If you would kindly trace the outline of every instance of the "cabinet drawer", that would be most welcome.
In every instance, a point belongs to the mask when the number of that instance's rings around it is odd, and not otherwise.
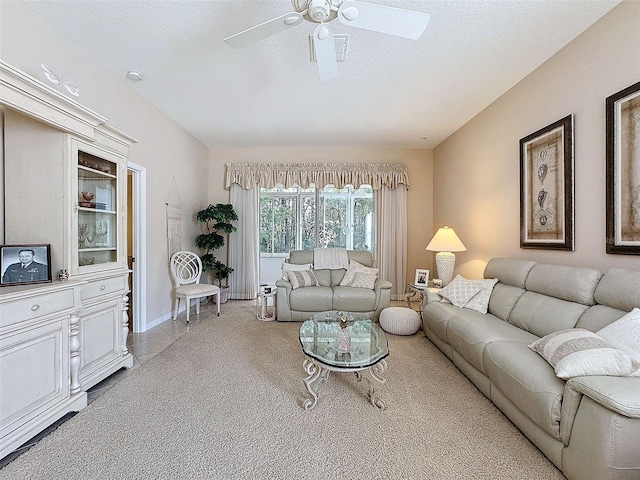
[[[39,295],[34,295],[28,298],[7,303],[0,305],[0,327],[11,325],[20,322],[29,320],[73,308],[74,306],[74,291],[72,288],[54,292],[46,293]]]
[[[90,282],[82,286],[81,297],[83,301],[114,293],[126,291],[127,287],[127,276],[121,276],[119,277],[115,277],[96,280]]]

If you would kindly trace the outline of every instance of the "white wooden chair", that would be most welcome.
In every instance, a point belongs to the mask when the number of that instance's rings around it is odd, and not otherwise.
[[[217,315],[220,316],[220,290],[218,286],[207,284],[200,284],[199,282],[202,272],[202,263],[200,257],[195,253],[188,251],[178,251],[171,256],[171,273],[173,278],[174,286],[175,301],[176,305],[173,314],[173,319],[176,320],[180,304],[180,299],[186,299],[186,322],[189,323],[191,300],[196,299],[196,313],[200,314],[200,298],[216,295]]]

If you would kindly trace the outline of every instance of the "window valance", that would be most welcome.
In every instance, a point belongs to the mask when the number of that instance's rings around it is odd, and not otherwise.
[[[247,190],[256,184],[264,188],[273,188],[277,185],[283,185],[286,189],[296,185],[307,189],[312,183],[319,189],[331,184],[340,189],[347,185],[353,185],[356,189],[365,184],[371,185],[373,189],[380,189],[383,184],[393,189],[402,184],[409,187],[407,168],[404,164],[393,163],[375,164],[351,163],[306,163],[286,164],[264,163],[245,163],[233,164],[227,163],[225,188],[229,189],[234,182]]]

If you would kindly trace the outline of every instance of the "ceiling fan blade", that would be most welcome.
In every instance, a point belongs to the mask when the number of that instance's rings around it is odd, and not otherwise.
[[[299,24],[303,22],[303,15],[297,12],[291,12],[278,17],[248,29],[226,38],[224,40],[227,44],[235,48],[241,48],[261,40]]]
[[[421,36],[430,20],[429,14],[379,5],[365,3],[353,0],[347,0],[342,3],[338,11],[338,17],[341,23],[356,27],[410,39],[417,40]]]
[[[316,59],[320,81],[328,80],[337,76],[338,72],[334,36],[331,28],[325,24],[320,24],[314,29],[313,36]]]

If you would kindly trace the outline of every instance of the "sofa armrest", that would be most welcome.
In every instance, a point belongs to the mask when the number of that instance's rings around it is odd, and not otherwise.
[[[565,391],[570,390],[585,395],[589,397],[601,405],[621,415],[632,418],[640,418],[640,377],[593,376],[583,376],[569,379],[566,384]]]
[[[385,289],[391,289],[393,284],[389,281],[381,279],[376,279],[373,290],[374,289],[376,292],[376,294],[379,294],[379,291]]]
[[[439,294],[440,289],[434,288],[426,288],[423,292],[424,299],[423,304],[426,305],[429,303],[435,302],[439,302],[443,299],[442,298]]]
[[[573,377],[566,382],[561,409],[560,436],[563,442],[568,446],[576,416],[580,407],[583,395],[588,397],[612,413],[631,418],[640,419],[640,377],[590,376]]]

